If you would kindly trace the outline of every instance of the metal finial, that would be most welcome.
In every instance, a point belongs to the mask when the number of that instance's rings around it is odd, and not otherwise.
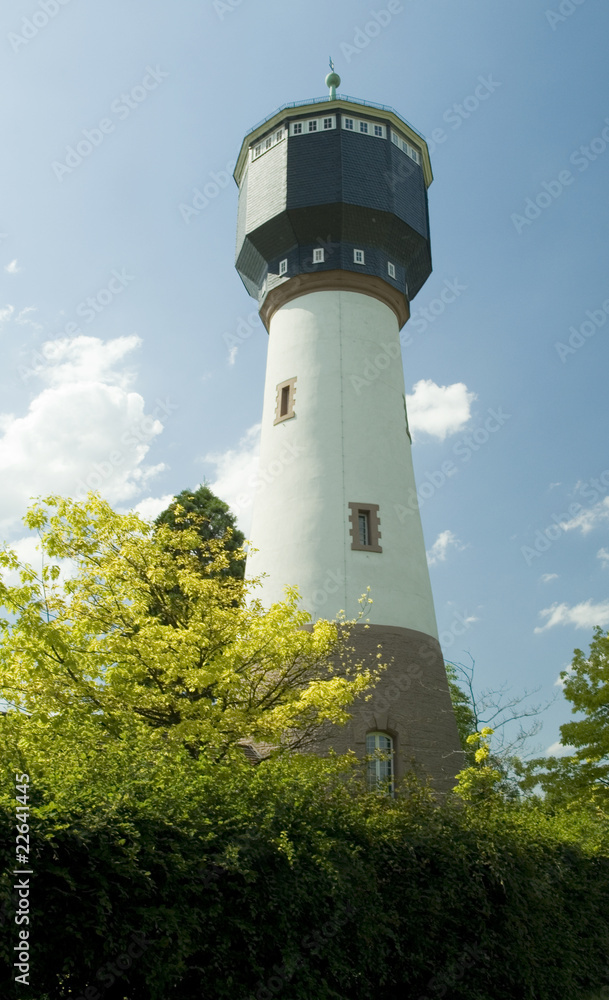
[[[329,89],[329,100],[332,100],[336,98],[336,88],[340,86],[341,80],[340,76],[334,71],[334,64],[332,59],[330,56],[329,63],[331,71],[326,77],[325,82]]]

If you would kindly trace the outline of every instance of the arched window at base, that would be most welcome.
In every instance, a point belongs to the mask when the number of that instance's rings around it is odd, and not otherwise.
[[[393,796],[394,792],[394,765],[393,758],[394,750],[392,737],[388,734],[383,732],[371,732],[366,735],[366,755],[374,758],[367,761],[367,783],[369,791],[372,791]]]

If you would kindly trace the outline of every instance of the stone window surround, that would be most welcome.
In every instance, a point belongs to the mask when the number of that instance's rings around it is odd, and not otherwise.
[[[379,505],[375,504],[350,502],[348,506],[350,511],[349,516],[350,523],[351,549],[356,551],[373,552],[382,552],[382,548],[379,543],[381,536],[379,510]],[[368,518],[370,544],[366,545],[361,544],[359,538],[359,526],[358,519],[360,514],[366,514]]]
[[[295,416],[294,408],[297,376],[293,377],[278,384],[276,388],[276,405],[274,425],[291,418]],[[285,414],[281,415],[281,407],[283,395],[283,390],[289,387],[288,398],[288,408]]]

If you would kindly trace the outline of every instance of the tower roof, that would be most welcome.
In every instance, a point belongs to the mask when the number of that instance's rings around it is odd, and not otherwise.
[[[401,131],[421,149],[421,159],[426,188],[433,182],[433,176],[428,148],[424,136],[418,131],[392,107],[340,94],[334,99],[329,99],[328,96],[288,103],[283,105],[256,125],[245,135],[234,171],[234,178],[239,186],[247,160],[248,149],[256,140],[275,128],[293,109],[298,111],[310,106],[323,105],[324,109],[333,110],[341,109],[353,112],[359,107],[365,113],[371,109],[382,113],[382,117],[389,120],[395,127]]]

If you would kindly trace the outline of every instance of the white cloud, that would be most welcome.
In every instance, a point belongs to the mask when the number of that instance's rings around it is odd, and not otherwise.
[[[205,461],[213,463],[216,467],[215,479],[210,485],[211,490],[228,504],[237,517],[240,529],[247,535],[250,527],[252,503],[258,481],[260,434],[261,424],[256,424],[247,430],[246,434],[242,437],[236,449],[230,449],[222,453],[210,453],[205,456]]]
[[[605,568],[609,567],[609,550],[605,548],[601,548],[597,553],[597,557],[601,560],[602,564],[602,568]]]
[[[431,380],[421,380],[413,386],[413,394],[406,397],[409,423],[412,432],[422,431],[443,441],[447,436],[459,432],[471,418],[471,404],[477,398],[475,394],[469,391],[464,383],[457,383],[447,386],[439,386]]]
[[[564,681],[561,675],[565,671],[569,675],[573,670],[571,662],[564,667],[564,671],[561,672],[554,683],[554,686],[561,687],[559,688],[564,688],[565,684],[565,679]]]
[[[119,337],[105,342],[97,338],[82,335],[72,338],[62,338],[44,343],[42,347],[42,353],[48,364],[36,372],[48,385],[57,386],[80,382],[95,382],[117,385],[124,390],[133,382],[135,374],[132,369],[117,369],[116,365],[135,349],[141,346],[141,339],[135,335]]]
[[[174,498],[174,494],[168,494],[161,497],[148,497],[140,501],[130,509],[137,513],[146,520],[155,520],[160,513],[167,508]]]
[[[559,741],[557,741],[547,748],[545,752],[547,756],[561,757],[567,755],[573,755],[576,748],[570,745],[564,745]]]
[[[586,534],[605,521],[609,519],[609,496],[606,496],[603,500],[591,507],[580,512],[567,522],[561,522],[561,528],[565,531],[580,529],[582,534]]]
[[[4,323],[10,320],[14,312],[14,307],[10,304],[0,308],[0,324]]]
[[[18,266],[18,262],[16,258],[9,263],[9,264],[5,266],[4,270],[10,274],[15,274],[21,271],[23,269]]]
[[[111,502],[130,500],[144,489],[149,480],[164,467],[147,465],[145,461],[151,442],[164,428],[156,413],[146,414],[143,396],[128,390],[134,374],[118,363],[141,343],[137,337],[121,337],[104,343],[96,337],[80,337],[51,341],[44,345],[45,357],[49,363],[35,373],[47,386],[31,401],[26,415],[5,414],[0,419],[0,472],[4,486],[0,509],[0,525],[9,526],[24,513],[32,496],[55,492],[65,496],[79,496],[88,489],[99,490]]]
[[[544,573],[540,578],[542,582],[547,583],[559,578],[559,575],[555,573]]]
[[[569,608],[567,604],[555,604],[550,607],[539,612],[540,617],[548,619],[544,625],[535,628],[535,633],[541,633],[557,625],[571,625],[579,629],[590,629],[596,626],[604,626],[609,624],[609,601],[594,604],[591,599]]]
[[[30,317],[30,313],[37,312],[37,307],[29,306],[20,310],[20,311],[15,318],[15,322],[20,325],[30,326],[37,331],[41,331],[44,327],[42,325],[33,321]]]
[[[454,548],[458,551],[462,551],[465,547],[450,529],[441,532],[431,548],[427,553],[428,564],[431,566],[439,562],[446,560],[449,549]]]

